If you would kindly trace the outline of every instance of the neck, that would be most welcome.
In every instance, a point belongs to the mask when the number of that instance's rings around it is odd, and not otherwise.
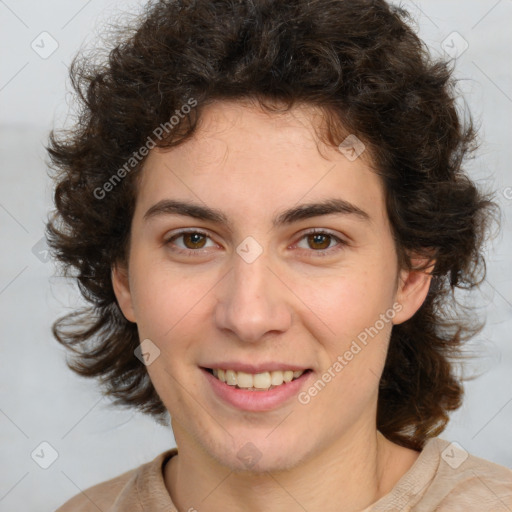
[[[199,510],[206,512],[218,511],[231,512],[242,510],[249,512],[276,512],[284,510],[295,511],[312,510],[358,512],[364,509],[388,493],[414,462],[419,454],[390,442],[376,430],[369,429],[355,437],[347,436],[339,440],[335,446],[331,446],[285,471],[261,472],[250,471],[234,472],[211,457],[196,444],[190,442],[178,443],[179,451],[177,456],[173,457],[165,467],[165,483],[174,503],[180,512]]]

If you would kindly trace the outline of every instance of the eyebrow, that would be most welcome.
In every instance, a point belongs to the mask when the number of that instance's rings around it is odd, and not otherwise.
[[[338,214],[349,215],[366,222],[371,222],[371,218],[369,214],[357,206],[345,200],[338,198],[331,198],[319,202],[303,204],[284,211],[278,215],[273,220],[273,226],[278,227],[291,224],[299,221],[319,216]],[[231,225],[226,215],[220,210],[190,202],[178,200],[164,199],[149,208],[143,216],[144,221],[163,215],[179,215],[191,217],[199,220],[208,221],[218,224],[222,224],[230,227]]]

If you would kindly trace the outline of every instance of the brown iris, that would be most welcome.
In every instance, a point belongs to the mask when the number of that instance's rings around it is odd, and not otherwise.
[[[321,247],[316,247],[321,250],[328,248],[330,244],[330,236],[331,235],[314,233],[312,234],[307,235],[308,244],[320,244],[323,246]],[[322,245],[321,239],[323,239],[324,243]]]
[[[192,249],[199,249],[203,247],[206,240],[206,236],[200,233],[191,232],[189,233],[184,233],[181,235],[183,238],[184,244],[187,248]],[[191,239],[190,246],[186,243],[187,239]],[[201,244],[202,241],[202,246]]]

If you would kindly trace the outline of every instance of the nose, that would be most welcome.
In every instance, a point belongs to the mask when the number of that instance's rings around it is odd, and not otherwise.
[[[231,269],[217,288],[217,300],[215,314],[215,319],[218,329],[230,331],[241,341],[255,343],[271,333],[275,334],[285,332],[290,328],[292,320],[292,306],[290,299],[293,295],[288,287],[286,281],[275,268],[263,252],[255,261],[248,262],[235,252]]]

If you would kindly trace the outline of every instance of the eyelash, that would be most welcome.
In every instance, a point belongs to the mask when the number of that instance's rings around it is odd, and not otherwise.
[[[305,251],[314,253],[316,257],[323,257],[340,250],[344,246],[349,245],[344,240],[326,230],[318,229],[313,229],[303,234],[297,243],[298,243],[308,236],[319,234],[325,235],[333,239],[338,242],[338,248],[334,247],[321,250],[313,250],[309,251],[306,249],[301,249]],[[198,234],[207,238],[211,238],[207,233],[197,229],[190,229],[186,230],[183,230],[176,233],[168,239],[164,241],[164,245],[170,245],[175,240],[187,234]],[[192,257],[201,255],[208,249],[200,249],[196,250],[192,249],[183,249],[179,248],[177,249],[172,249],[173,251],[183,255]]]

